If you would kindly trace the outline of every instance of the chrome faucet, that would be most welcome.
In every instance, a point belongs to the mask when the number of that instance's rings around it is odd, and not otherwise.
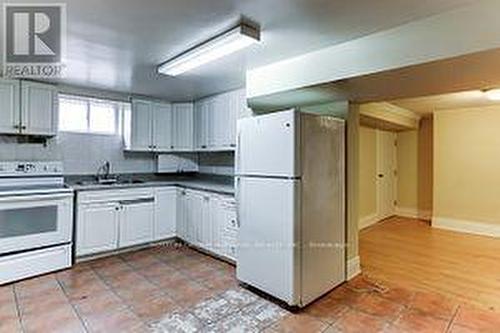
[[[102,181],[110,180],[111,163],[109,161],[105,161],[97,170],[96,176],[96,180],[99,182],[104,182]]]

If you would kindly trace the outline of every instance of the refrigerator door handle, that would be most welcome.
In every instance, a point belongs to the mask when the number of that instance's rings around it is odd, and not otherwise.
[[[235,196],[236,202],[236,219],[237,227],[240,228],[241,226],[240,212],[239,211],[241,206],[240,203],[241,203],[240,198],[240,177],[236,177],[235,190],[236,198]]]
[[[236,153],[236,157],[235,168],[237,173],[238,173],[240,168],[241,162],[241,136],[240,129],[238,129],[237,136],[237,142]]]

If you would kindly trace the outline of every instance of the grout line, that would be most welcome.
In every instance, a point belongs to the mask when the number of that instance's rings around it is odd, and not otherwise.
[[[86,332],[90,332],[90,330],[87,326],[86,322],[83,319],[73,303],[70,299],[63,285],[59,279],[55,275],[55,279],[62,291],[65,297],[72,309],[75,314],[80,321],[85,331]]]
[[[462,306],[458,305],[455,310],[454,313],[451,318],[445,330],[445,332],[450,332],[453,324],[456,318],[461,307]]]
[[[26,330],[24,326],[23,316],[22,315],[20,307],[19,300],[16,290],[16,284],[15,282],[12,286],[12,291],[14,298],[16,309],[20,326],[23,333],[27,331]]]

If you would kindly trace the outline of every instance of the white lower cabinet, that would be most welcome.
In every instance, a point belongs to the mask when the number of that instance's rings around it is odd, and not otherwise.
[[[223,257],[233,260],[237,260],[237,250],[238,228],[235,201],[232,196],[216,194],[205,191],[185,189],[172,186],[154,188],[96,191],[82,192],[78,195],[77,204],[76,239],[76,255],[81,256],[116,250],[121,248],[163,240],[176,236],[188,243]]]
[[[178,216],[178,237],[191,244],[213,253],[233,260],[237,259],[238,224],[237,223],[235,202],[233,197],[215,194],[209,192],[201,191],[186,190],[182,192],[179,198],[179,205],[184,213],[182,216]]]
[[[178,189],[174,187],[168,187],[166,188],[159,188],[155,189],[155,205],[154,212],[155,210],[154,223],[154,236],[155,240],[160,240],[170,238],[176,236],[176,226],[177,216],[180,215],[177,208],[178,202]]]
[[[118,248],[118,241],[119,205],[116,203],[108,203],[98,203],[82,204],[78,206],[77,224],[76,231],[77,238],[76,245],[76,252],[78,256],[101,252],[110,251]]]
[[[154,237],[154,210],[155,206],[154,201],[154,197],[150,199],[139,199],[120,202],[120,228],[119,243],[120,247],[125,247],[147,243],[153,241]]]

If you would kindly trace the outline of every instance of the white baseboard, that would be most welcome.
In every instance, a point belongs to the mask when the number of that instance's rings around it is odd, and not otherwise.
[[[347,279],[348,281],[352,279],[361,273],[360,258],[358,255],[357,257],[349,259],[347,262]]]
[[[370,226],[378,222],[379,220],[379,219],[376,213],[360,218],[358,225],[359,230],[361,230]]]
[[[395,210],[395,214],[398,216],[412,218],[416,219],[431,220],[432,216],[432,215],[431,211],[421,210],[416,209],[418,208],[400,207],[396,207]]]
[[[484,222],[463,220],[449,218],[439,217],[432,217],[432,227],[442,229],[471,234],[500,238],[500,225],[489,224]]]

